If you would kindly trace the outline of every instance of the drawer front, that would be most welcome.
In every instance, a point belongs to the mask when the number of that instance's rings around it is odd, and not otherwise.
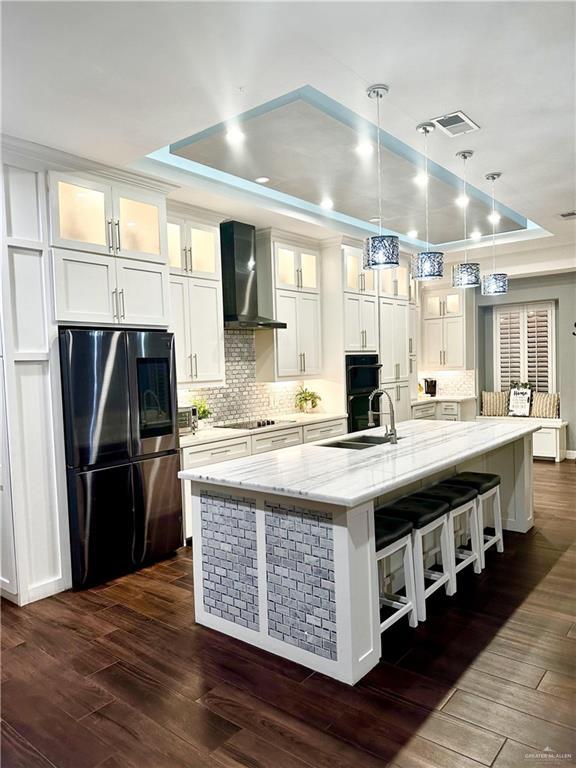
[[[421,405],[413,406],[412,413],[414,419],[434,419],[436,416],[436,404],[428,404],[426,405]]]
[[[212,463],[216,463],[241,457],[250,455],[251,451],[250,440],[249,436],[238,440],[223,441],[203,446],[186,448],[182,450],[182,461],[183,469],[189,469]]]
[[[252,454],[256,454],[264,452],[271,451],[295,445],[302,443],[302,432],[301,428],[294,428],[276,432],[272,432],[251,436],[251,442]]]
[[[305,425],[303,428],[303,442],[306,443],[312,442],[340,435],[347,433],[347,422],[344,420],[337,420],[339,421],[324,422],[320,424],[310,425]]]
[[[533,455],[544,457],[555,457],[556,453],[556,438],[557,430],[543,428],[533,434]]]
[[[440,409],[442,415],[458,415],[458,404],[451,402],[445,402],[440,404],[441,408]]]

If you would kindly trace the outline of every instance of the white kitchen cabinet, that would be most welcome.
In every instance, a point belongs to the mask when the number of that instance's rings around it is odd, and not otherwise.
[[[379,270],[379,288],[380,296],[408,300],[410,297],[410,280],[409,269],[407,261],[402,259],[399,267]]]
[[[172,275],[170,279],[171,329],[175,337],[177,378],[179,383],[222,382],[225,376],[224,363],[224,334],[221,287],[219,282],[198,280],[188,277]]]
[[[409,384],[406,380],[395,384],[384,385],[382,388],[389,394],[393,404],[396,423],[406,421],[411,419],[411,401]],[[384,414],[388,413],[389,404],[387,398],[380,398],[380,407]],[[389,423],[389,417],[386,415],[381,418],[381,424]]]
[[[117,184],[108,184],[58,172],[49,172],[51,241],[53,246],[102,254],[108,254],[145,261],[165,263],[167,254],[165,201],[163,196],[149,191]]]
[[[408,331],[408,304],[402,301],[387,299],[380,299],[380,345],[381,381],[386,382],[407,378],[409,374]]]
[[[465,342],[464,317],[444,317],[433,319],[423,319],[422,365],[424,369],[438,370],[443,369],[462,369],[465,365]]]
[[[363,294],[376,295],[377,288],[374,270],[363,270],[363,253],[362,249],[351,246],[342,246],[342,253],[344,277],[343,283],[345,292],[350,292]]]
[[[302,294],[298,299],[298,343],[299,351],[302,356],[301,373],[308,376],[321,374],[322,369],[321,352],[321,332],[320,301],[318,296],[310,294]]]
[[[341,435],[346,434],[348,430],[347,419],[333,420],[335,421],[322,422],[318,424],[303,425],[303,442],[306,443],[324,440]]]
[[[429,290],[423,291],[421,298],[421,303],[423,310],[423,318],[426,319],[430,318],[462,316],[464,300],[462,289],[443,289],[439,290]]]
[[[144,261],[138,261],[131,259],[124,260],[116,259],[118,311],[118,321],[124,325],[151,326],[167,326],[169,322],[169,298],[168,271],[165,266]]]
[[[58,322],[100,324],[114,324],[167,327],[169,314],[168,301],[168,274],[166,266],[133,260],[122,260],[109,256],[54,249],[54,267],[56,318]]]
[[[251,452],[253,455],[301,444],[302,442],[302,431],[301,427],[290,428],[258,434],[251,436]]]
[[[378,341],[378,324],[377,320],[378,308],[378,299],[374,296],[365,296],[360,294],[344,293],[344,317],[345,351],[349,352],[358,351],[377,351]]]
[[[170,216],[167,224],[168,238],[168,257],[171,274],[184,274],[204,279],[219,280],[221,275],[220,242],[219,229],[215,226]]]
[[[274,242],[275,288],[280,289],[318,293],[320,288],[320,263],[319,254],[313,250],[281,243]]]

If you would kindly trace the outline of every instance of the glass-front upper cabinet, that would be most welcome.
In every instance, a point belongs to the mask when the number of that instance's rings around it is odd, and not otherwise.
[[[456,290],[425,291],[422,298],[423,314],[424,318],[431,318],[449,316],[459,316],[463,314],[462,295],[457,288]]]
[[[165,201],[162,195],[140,189],[101,183],[94,180],[57,172],[49,172],[51,242],[54,246],[103,254],[108,254],[164,263],[166,255],[166,222]]]
[[[274,243],[274,253],[276,288],[311,292],[315,293],[319,291],[319,254],[311,250],[297,248],[286,244]]]
[[[51,172],[49,176],[51,221],[51,245],[103,254],[114,254],[112,191],[111,186],[65,174]]]
[[[164,261],[163,255],[166,251],[165,239],[166,225],[165,202],[163,198],[155,194],[144,191],[113,188],[113,205],[115,214],[114,225],[115,248],[117,255],[153,261]]]
[[[390,269],[385,269],[379,270],[380,292],[380,296],[393,297],[403,299],[408,299],[410,295],[410,277],[408,264],[401,260],[400,266]]]
[[[175,274],[186,274],[202,278],[219,279],[221,270],[219,230],[216,226],[202,224],[181,219],[170,216],[167,224],[168,250],[168,256],[170,271]]]
[[[342,250],[343,255],[344,277],[344,290],[350,292],[370,294],[374,295],[376,292],[376,287],[375,274],[374,270],[363,270],[363,251],[359,248],[348,246],[344,246]]]

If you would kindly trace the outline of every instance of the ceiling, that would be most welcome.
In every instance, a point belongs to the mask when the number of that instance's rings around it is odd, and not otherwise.
[[[141,158],[182,138],[193,135],[308,84],[366,120],[374,121],[374,105],[365,97],[366,86],[382,80],[391,86],[383,111],[386,132],[420,151],[422,145],[416,123],[460,108],[482,127],[471,135],[451,139],[436,130],[430,152],[435,162],[457,175],[462,169],[454,153],[469,148],[476,152],[469,164],[469,182],[486,190],[485,173],[496,169],[504,172],[498,188],[498,200],[554,234],[554,246],[574,244],[575,223],[561,220],[558,213],[576,208],[574,3],[564,2],[352,2],[263,3],[121,2],[2,2],[2,130],[6,133],[113,165],[144,168]],[[180,175],[175,198],[231,215],[317,237],[328,237],[334,222],[288,210],[275,200],[264,207],[260,201],[239,197],[224,187]],[[318,199],[320,175],[303,172],[318,159],[313,154],[292,158],[281,182],[306,199]],[[392,210],[391,217],[400,227],[422,229],[422,221],[410,220],[418,208],[417,192],[410,186],[401,190],[409,210]],[[358,167],[353,167],[351,188],[342,206],[375,207],[368,179],[356,186]],[[274,149],[259,148],[265,163],[277,160]],[[340,196],[347,184],[340,176],[330,196]],[[151,162],[148,169],[165,176],[164,170]],[[515,248],[546,247],[533,242]],[[457,226],[453,215],[442,226]],[[253,157],[250,174],[259,163]],[[273,177],[268,169],[257,172]]]

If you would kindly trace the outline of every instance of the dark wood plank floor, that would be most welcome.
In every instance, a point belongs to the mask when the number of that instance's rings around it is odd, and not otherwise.
[[[533,756],[546,750],[558,754],[545,765],[569,765],[573,760],[559,756],[576,751],[574,714],[576,626],[573,594],[576,553],[576,464],[569,461],[559,465],[535,463],[536,527],[527,535],[506,534],[504,554],[489,553],[483,575],[461,574],[457,596],[451,599],[439,594],[430,601],[429,620],[415,631],[401,623],[383,636],[383,662],[353,689],[194,624],[191,551],[185,548],[168,561],[85,593],[65,593],[20,609],[2,602],[2,768],[341,768],[394,766],[398,768],[509,768],[543,763]]]

